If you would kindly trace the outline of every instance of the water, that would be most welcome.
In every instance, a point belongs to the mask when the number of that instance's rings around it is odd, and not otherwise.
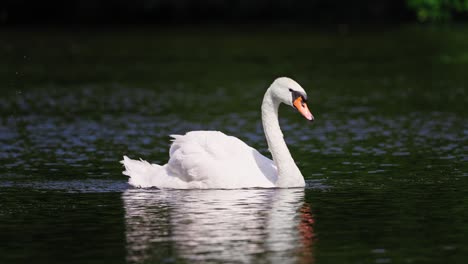
[[[359,31],[342,34],[305,29],[278,31],[259,29],[223,31],[218,29],[161,31],[154,29],[64,32],[60,30],[2,31],[0,41],[2,91],[0,106],[0,263],[28,262],[43,263],[244,263],[248,262],[271,263],[464,263],[468,257],[468,203],[468,134],[466,57],[468,40],[465,28],[436,28],[405,27],[380,31]],[[286,190],[234,190],[190,191],[129,188],[118,162],[124,154],[158,163],[166,163],[170,135],[198,129],[214,129],[236,136],[268,156],[261,126],[259,109],[263,93],[273,78],[282,75],[294,77],[308,91],[310,108],[317,120],[312,125],[287,106],[280,109],[282,129],[292,153],[307,181],[307,188]]]
[[[310,260],[312,256],[313,218],[307,205],[303,202],[305,190],[220,190],[198,191],[151,191],[129,190],[124,193],[123,198],[126,225],[127,259],[132,262],[163,262],[172,259],[191,262],[199,261],[218,262],[252,262],[262,261],[283,263],[288,262],[294,263],[303,258]],[[163,250],[154,252],[155,248],[171,248],[179,254],[168,257]],[[141,229],[142,224],[145,228]]]

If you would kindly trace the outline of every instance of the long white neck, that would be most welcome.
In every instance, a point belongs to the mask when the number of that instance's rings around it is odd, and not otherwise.
[[[294,161],[284,140],[282,132],[280,128],[278,116],[278,111],[280,103],[273,94],[272,88],[270,87],[265,94],[262,105],[262,118],[263,128],[270,152],[271,152],[273,160],[278,170],[278,176],[276,184],[277,187],[301,187],[305,185],[304,179],[300,171]]]

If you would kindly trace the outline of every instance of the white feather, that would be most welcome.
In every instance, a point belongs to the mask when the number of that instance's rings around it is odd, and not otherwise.
[[[125,169],[124,174],[130,176],[129,183],[137,187],[150,187],[187,189],[198,188],[224,188],[228,189],[237,188],[262,187],[266,188],[275,186],[277,171],[273,161],[265,157],[239,139],[217,131],[193,131],[181,136],[172,137],[175,139],[170,148],[170,158],[168,164],[162,166],[142,161],[132,160],[125,156],[123,162]]]

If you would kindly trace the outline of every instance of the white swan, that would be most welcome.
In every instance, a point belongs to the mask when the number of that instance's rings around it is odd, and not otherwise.
[[[167,164],[163,165],[151,164],[142,160],[132,160],[125,156],[121,162],[125,167],[123,174],[130,176],[128,184],[138,187],[150,187],[184,189],[227,189],[260,187],[267,188],[280,188],[301,187],[305,186],[305,182],[286,145],[279,125],[278,110],[280,103],[292,106],[300,112],[306,119],[313,121],[314,119],[306,104],[307,95],[303,88],[296,82],[290,78],[282,77],[275,80],[267,90],[264,96],[261,109],[264,132],[273,161],[264,156],[254,149],[235,137],[229,136],[217,131],[193,131],[183,135],[172,135],[174,139],[170,149],[170,158]]]

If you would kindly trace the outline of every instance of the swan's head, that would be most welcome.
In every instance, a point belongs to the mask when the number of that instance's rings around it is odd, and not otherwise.
[[[271,86],[272,91],[275,98],[284,104],[289,105],[296,109],[300,113],[308,120],[313,121],[314,118],[307,105],[307,95],[304,89],[295,81],[289,78],[285,77],[280,77],[275,80]]]

